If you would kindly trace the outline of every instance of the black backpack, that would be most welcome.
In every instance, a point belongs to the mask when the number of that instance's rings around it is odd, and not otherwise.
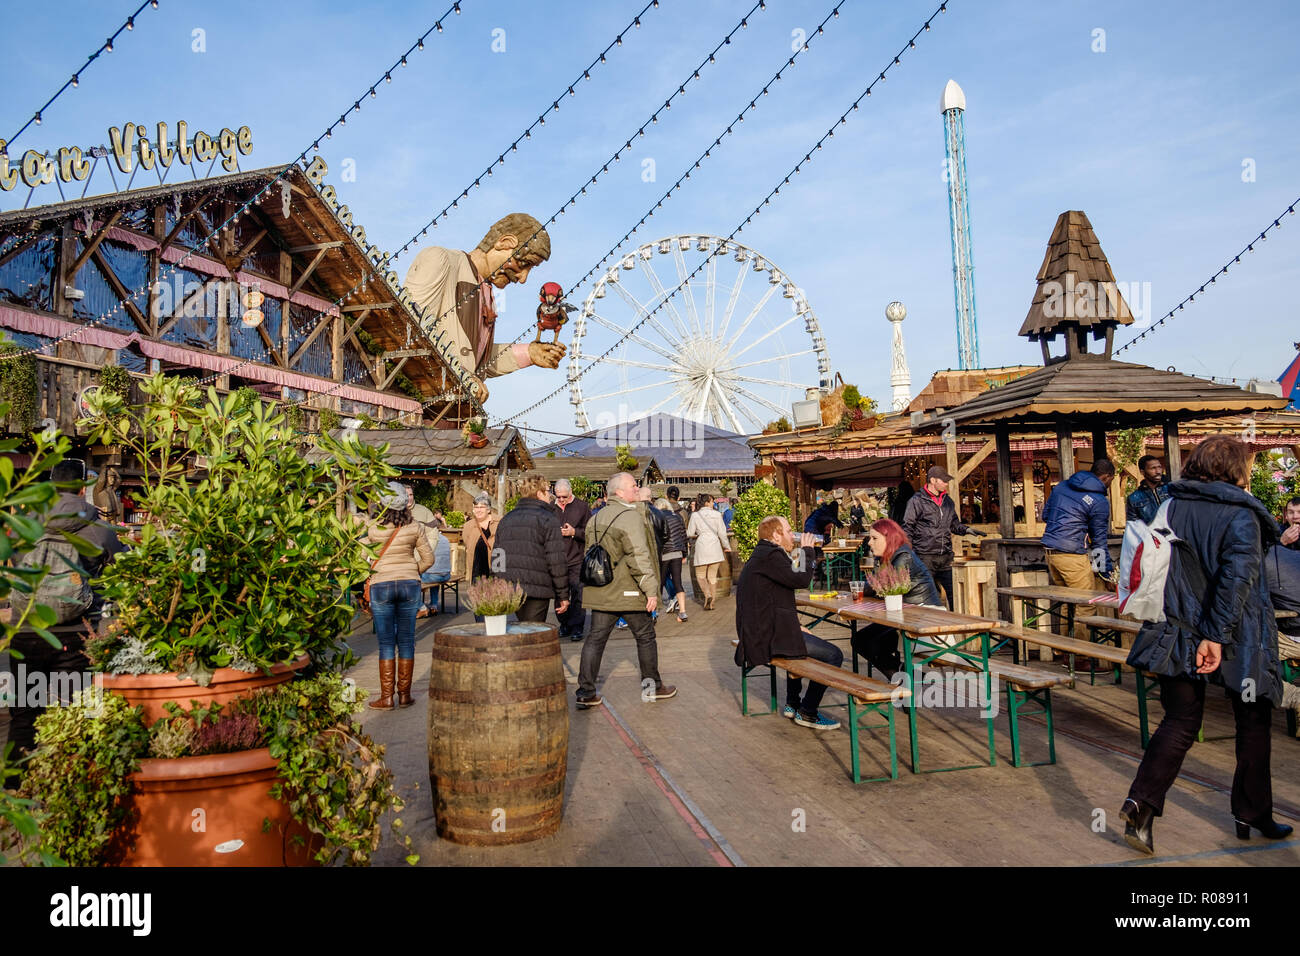
[[[584,586],[597,587],[604,587],[612,583],[614,573],[613,564],[607,551],[600,543],[621,516],[621,514],[613,519],[593,545],[586,551],[580,571],[580,580]]]

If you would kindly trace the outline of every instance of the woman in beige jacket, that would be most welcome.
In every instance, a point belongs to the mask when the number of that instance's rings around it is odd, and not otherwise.
[[[412,704],[411,686],[414,666],[415,622],[421,603],[421,573],[433,564],[434,558],[420,526],[408,513],[409,498],[404,488],[395,482],[388,482],[388,494],[380,497],[381,512],[375,522],[370,523],[365,540],[378,549],[369,580],[372,619],[379,646],[380,696],[368,705],[373,709],[390,710],[394,708],[394,686],[396,677],[397,706],[406,707]]]
[[[712,495],[700,494],[697,498],[697,510],[691,515],[686,536],[695,542],[693,562],[703,594],[704,610],[713,610],[716,593],[716,582],[724,560],[729,560],[730,549],[729,538],[722,514],[714,508]]]

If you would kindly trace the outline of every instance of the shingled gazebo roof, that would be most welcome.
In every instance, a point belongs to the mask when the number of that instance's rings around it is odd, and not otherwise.
[[[1018,334],[1034,340],[1048,339],[1070,329],[1087,329],[1097,331],[1133,323],[1134,318],[1116,284],[1112,268],[1084,211],[1070,210],[1059,215],[1037,275],[1038,286],[1027,315]]]
[[[949,418],[959,427],[997,423],[1019,429],[1074,425],[1080,432],[1096,427],[1137,427],[1169,419],[1181,421],[1211,417],[1246,414],[1258,410],[1278,410],[1286,406],[1286,399],[1179,373],[1097,357],[1084,361],[1056,362],[932,417],[915,428],[919,432],[939,430]]]

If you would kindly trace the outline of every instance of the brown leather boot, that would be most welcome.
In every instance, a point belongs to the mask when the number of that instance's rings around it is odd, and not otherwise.
[[[379,661],[380,696],[368,704],[371,709],[390,710],[394,708],[394,684],[396,669],[396,661],[392,659]]]
[[[404,708],[410,706],[414,703],[411,691],[414,663],[414,659],[403,659],[399,658],[397,662],[397,678],[396,682],[397,694],[397,706]]]

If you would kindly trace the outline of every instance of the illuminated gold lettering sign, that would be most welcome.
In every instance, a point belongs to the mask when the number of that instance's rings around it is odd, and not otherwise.
[[[95,154],[111,158],[121,172],[131,175],[137,161],[145,170],[167,169],[177,157],[186,166],[196,160],[207,162],[221,156],[221,165],[228,173],[238,169],[238,155],[249,155],[253,147],[250,127],[242,126],[236,132],[224,127],[216,136],[201,130],[189,136],[186,120],[177,122],[175,147],[169,145],[168,124],[160,121],[156,127],[156,137],[150,141],[145,125],[129,123],[108,130],[109,148],[92,150]],[[0,139],[0,191],[14,190],[19,181],[31,188],[54,182],[56,177],[64,183],[87,180],[93,165],[79,147],[61,147],[54,158],[33,150],[27,150],[20,160],[10,158],[5,150],[6,142]]]

